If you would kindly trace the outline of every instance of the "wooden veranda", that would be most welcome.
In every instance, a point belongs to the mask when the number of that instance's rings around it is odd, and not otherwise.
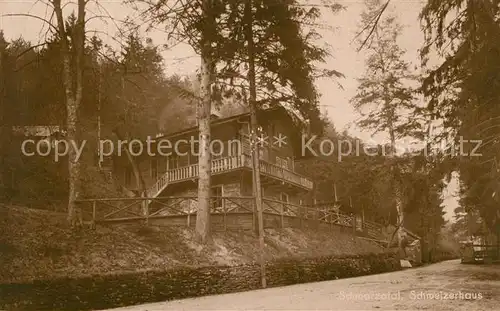
[[[198,197],[191,196],[183,197],[151,197],[119,198],[100,198],[79,200],[78,203],[83,211],[84,221],[93,227],[97,224],[130,223],[142,222],[146,224],[177,225],[192,226],[195,221]],[[340,227],[346,230],[355,230],[355,216],[316,208],[313,206],[299,205],[272,199],[264,198],[262,202],[266,228],[305,227]],[[224,229],[230,228],[249,229],[253,228],[255,197],[231,197],[226,196],[222,197],[212,197],[211,202],[211,218]]]

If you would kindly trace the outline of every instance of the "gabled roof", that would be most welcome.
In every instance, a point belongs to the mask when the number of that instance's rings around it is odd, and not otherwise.
[[[283,106],[279,106],[277,107],[265,108],[259,111],[258,110],[258,114],[264,114],[269,112],[283,110],[294,122],[298,122],[305,123],[304,119],[300,115],[297,111],[290,110],[290,109]],[[251,113],[248,112],[240,114],[223,118],[215,119],[210,120],[212,126],[230,122],[238,120],[244,118],[249,118]],[[193,126],[188,128],[170,133],[160,134],[156,135],[156,139],[157,138],[173,137],[183,135],[189,133],[198,131],[198,126]]]

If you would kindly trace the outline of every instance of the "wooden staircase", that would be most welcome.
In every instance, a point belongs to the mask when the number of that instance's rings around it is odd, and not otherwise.
[[[146,190],[146,197],[150,198],[154,198],[159,196],[167,187],[169,183],[169,171],[168,171],[163,174],[163,175],[159,177],[155,184],[153,186]],[[151,200],[147,200],[146,203],[148,206],[151,202]]]
[[[393,231],[384,233],[382,228],[383,226],[374,222],[370,221],[365,221],[363,224],[365,230],[364,231],[366,235],[366,239],[368,239],[381,245],[386,246],[390,243],[389,239],[391,239],[393,235]],[[412,244],[416,241],[420,241],[421,237],[407,229],[403,227],[402,229],[404,233],[405,233],[409,243],[407,244]],[[395,235],[392,242],[397,238]]]
[[[168,186],[168,184],[197,179],[199,175],[198,168],[198,164],[193,164],[186,166],[171,169],[162,174],[152,186],[146,190],[145,196],[149,198],[154,198],[159,196]],[[314,183],[307,178],[293,171],[285,169],[274,164],[261,160],[261,173],[302,187],[308,189],[312,190]],[[211,169],[212,175],[220,174],[232,171],[233,170],[243,168],[252,169],[250,156],[243,154],[239,154],[241,155],[212,159]],[[151,204],[151,200],[147,200],[147,204]]]
[[[146,196],[149,197],[157,197],[161,192],[165,190],[169,183],[169,173],[168,171],[159,177],[155,184],[146,191]]]
[[[171,182],[178,182],[191,179],[198,179],[198,164],[191,165],[173,169],[167,171],[158,178],[154,185],[146,190],[146,197],[151,198],[158,197],[168,186]],[[211,170],[213,175],[249,165],[249,158],[243,155],[238,156],[229,157],[212,160]],[[147,203],[148,205],[152,202],[148,199]]]

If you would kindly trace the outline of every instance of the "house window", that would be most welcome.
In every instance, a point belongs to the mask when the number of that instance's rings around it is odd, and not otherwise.
[[[270,137],[274,137],[279,135],[278,132],[276,125],[277,124],[271,123],[268,127],[268,133]]]
[[[278,156],[276,158],[276,165],[285,169],[289,169],[289,158],[282,158]]]
[[[150,167],[151,172],[151,176],[153,179],[157,179],[158,175],[158,163],[157,159],[151,159],[151,169]]]
[[[213,159],[217,159],[222,158],[223,154],[223,147],[221,141],[213,141],[209,149],[212,153],[212,157]]]
[[[288,194],[283,192],[281,192],[280,198],[283,203],[283,212],[288,212],[289,208],[288,209],[289,198]]]
[[[243,138],[248,135],[249,131],[249,124],[239,124],[237,127],[237,137],[239,138]]]
[[[193,155],[198,156],[199,156],[199,142],[194,142],[192,146],[193,146]]]
[[[222,200],[223,193],[223,189],[222,185],[220,186],[215,186],[211,188],[211,194],[212,210],[222,210],[223,206],[223,198]]]
[[[199,158],[199,154],[200,150],[199,147],[199,143],[200,142],[196,141],[189,147],[193,149],[189,152],[188,153],[187,158],[188,156],[188,164],[190,165],[199,163],[198,162]]]
[[[238,140],[234,140],[227,143],[229,143],[229,148],[230,152],[229,156],[232,157],[233,157],[237,156],[241,154],[241,150],[240,149],[242,148],[241,144],[241,140],[237,139]]]
[[[177,154],[173,154],[169,156],[169,169],[175,169],[179,167],[179,158]]]
[[[269,151],[268,147],[259,147],[259,159],[263,160],[268,161],[269,157]]]

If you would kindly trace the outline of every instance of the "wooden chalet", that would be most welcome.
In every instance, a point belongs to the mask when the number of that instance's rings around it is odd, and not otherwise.
[[[260,162],[263,197],[274,204],[282,203],[285,210],[292,206],[299,206],[306,203],[301,201],[313,188],[313,181],[295,171],[295,161],[301,157],[301,142],[303,133],[296,124],[297,118],[283,107],[261,110],[258,116],[262,137],[268,137],[260,148]],[[154,156],[148,155],[145,151],[135,159],[147,189],[146,196],[150,198],[161,197],[197,197],[198,164],[197,143],[192,147],[190,141],[198,139],[198,127],[194,127],[157,137],[151,144]],[[213,145],[212,154],[212,194],[215,199],[212,208],[216,210],[223,207],[225,200],[218,200],[217,197],[249,197],[253,195],[252,167],[249,134],[250,113],[245,113],[225,118],[212,118],[211,139],[221,142]],[[114,158],[114,170],[116,178],[126,189],[139,193],[141,188],[136,182],[132,168],[126,154]],[[177,154],[172,149],[162,153],[172,152],[168,157],[157,153],[157,143],[167,140],[172,147],[179,142]],[[196,203],[182,206],[183,212],[194,212]],[[283,137],[281,144],[277,139]]]

